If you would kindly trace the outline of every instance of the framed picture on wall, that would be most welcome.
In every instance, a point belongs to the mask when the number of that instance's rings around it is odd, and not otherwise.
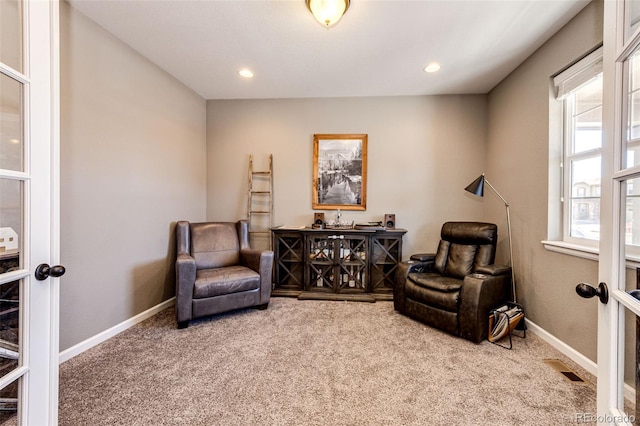
[[[345,210],[366,210],[367,147],[367,134],[314,134],[313,176],[313,191],[312,208],[324,210],[340,209]]]

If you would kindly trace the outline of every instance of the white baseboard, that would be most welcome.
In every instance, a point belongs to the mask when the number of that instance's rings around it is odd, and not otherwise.
[[[59,362],[60,364],[99,344],[122,332],[136,324],[141,322],[149,318],[163,310],[175,304],[175,296],[149,309],[102,332],[61,352],[59,354]]]
[[[553,347],[558,350],[588,372],[597,377],[597,364],[548,332],[527,318],[525,320],[527,326],[527,330],[532,332],[541,338]]]
[[[597,377],[597,364],[543,329],[528,319],[524,319],[529,330],[544,340],[553,347],[558,350],[588,372]],[[631,401],[635,401],[636,389],[632,386],[626,383],[624,385],[624,394],[625,398]]]

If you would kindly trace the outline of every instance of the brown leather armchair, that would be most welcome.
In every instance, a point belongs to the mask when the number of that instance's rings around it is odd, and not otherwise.
[[[186,221],[179,221],[176,226],[177,253],[176,268],[176,315],[179,328],[186,328],[192,319],[246,307],[267,308],[270,299],[272,280],[273,252],[254,250],[249,247],[247,221],[227,222],[190,223]]]
[[[487,337],[489,311],[507,301],[509,297],[511,278],[511,267],[494,265],[497,239],[497,225],[478,222],[447,222],[442,226],[441,237],[436,254],[413,255],[410,261],[401,263],[397,271],[394,292],[394,308],[401,313],[434,327],[477,343]]]

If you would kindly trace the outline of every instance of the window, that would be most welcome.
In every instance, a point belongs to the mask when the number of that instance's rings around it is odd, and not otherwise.
[[[597,247],[600,233],[600,188],[602,137],[602,49],[599,48],[554,78],[557,99],[562,102],[563,142],[561,164],[561,195],[562,240],[569,243]]]
[[[553,78],[556,100],[550,103],[550,125],[551,135],[549,156],[549,241],[543,241],[546,249],[598,260],[598,245],[600,237],[600,216],[602,129],[602,48],[600,47]],[[636,49],[625,62],[623,90],[627,97],[622,107],[622,115],[625,119],[626,130],[623,136],[627,148],[620,153],[622,162],[626,167],[640,169],[640,49]],[[637,183],[639,178],[626,180],[626,225],[625,236],[627,260],[640,265],[640,187]],[[562,122],[562,132],[559,131],[558,121]]]

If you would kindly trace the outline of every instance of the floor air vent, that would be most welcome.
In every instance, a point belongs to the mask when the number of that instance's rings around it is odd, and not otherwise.
[[[569,367],[561,361],[557,359],[545,359],[544,362],[565,376],[569,380],[573,382],[586,382]]]

